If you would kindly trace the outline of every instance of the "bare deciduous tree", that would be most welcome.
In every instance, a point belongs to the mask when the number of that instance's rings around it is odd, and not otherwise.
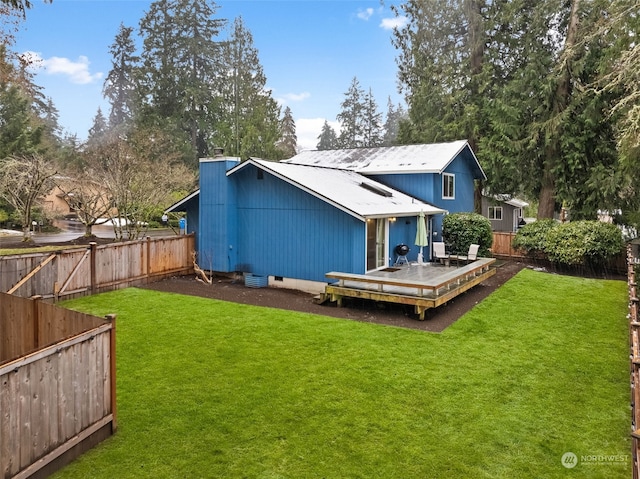
[[[144,233],[150,220],[172,202],[171,192],[188,189],[194,182],[193,173],[183,164],[160,153],[169,149],[162,149],[162,137],[153,135],[143,136],[126,140],[113,135],[109,140],[102,143],[91,151],[92,173],[96,182],[107,191],[114,207],[107,212],[113,223],[116,239],[137,239]]]
[[[73,177],[56,177],[55,181],[69,207],[75,212],[79,220],[85,227],[85,236],[88,237],[92,236],[92,227],[102,222],[109,214],[114,207],[114,203],[110,193],[103,185],[96,181],[95,176],[89,169]]]
[[[0,196],[16,209],[21,219],[23,231],[23,242],[31,239],[29,233],[32,217],[32,210],[52,188],[54,184],[53,178],[57,173],[52,163],[37,153],[28,155],[7,157],[0,162]]]

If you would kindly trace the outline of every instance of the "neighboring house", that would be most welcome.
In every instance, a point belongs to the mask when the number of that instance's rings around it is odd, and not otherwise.
[[[491,224],[492,230],[498,232],[516,232],[521,225],[524,224],[524,210],[529,204],[522,200],[505,195],[496,195],[491,197],[482,195],[482,215],[488,218]]]
[[[312,290],[303,282],[326,283],[325,273],[335,271],[361,274],[390,266],[398,259],[394,249],[399,243],[410,246],[409,261],[416,261],[419,248],[414,245],[418,214],[424,212],[431,239],[438,240],[441,236],[442,217],[446,212],[473,211],[474,179],[486,178],[466,140],[447,144],[304,152],[284,162],[272,162],[255,159],[239,162],[238,158],[220,157],[200,159],[200,189],[168,208],[167,212],[187,212],[187,232],[195,232],[200,268],[217,272],[246,272],[271,277],[271,281],[286,283],[287,279],[297,280],[290,286]]]
[[[101,217],[117,217],[117,209],[112,206],[109,193],[104,186],[96,181],[80,180],[68,177],[59,176],[55,178],[57,184],[45,196],[42,202],[43,208],[47,217],[53,219],[74,219],[86,215],[90,216],[95,214]]]
[[[74,211],[66,200],[64,192],[56,185],[44,198],[42,202],[43,208],[47,217],[50,218],[57,218],[75,215]]]

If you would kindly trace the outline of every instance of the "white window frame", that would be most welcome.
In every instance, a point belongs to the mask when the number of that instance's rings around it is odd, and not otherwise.
[[[503,217],[503,207],[501,206],[489,206],[488,209],[488,219],[498,221],[502,221]],[[499,212],[498,216],[496,213],[498,213]]]
[[[442,173],[442,199],[455,199],[455,175],[450,173]],[[451,186],[451,191],[447,191],[449,182]]]

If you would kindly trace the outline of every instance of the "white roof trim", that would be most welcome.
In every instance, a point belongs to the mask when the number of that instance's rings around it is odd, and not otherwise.
[[[509,205],[511,206],[523,208],[529,206],[529,203],[525,201],[507,194],[502,194],[488,195],[483,192],[483,196]]]
[[[163,212],[167,213],[169,212],[180,211],[177,208],[181,207],[184,204],[189,201],[200,193],[200,189],[198,189],[180,200],[172,205]]]

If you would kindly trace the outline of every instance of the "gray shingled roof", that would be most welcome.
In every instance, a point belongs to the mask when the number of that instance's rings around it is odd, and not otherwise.
[[[283,162],[293,164],[298,164],[352,170],[366,175],[383,174],[434,173],[442,173],[458,154],[464,151],[475,164],[476,173],[478,178],[487,179],[478,161],[465,139],[453,142],[385,147],[304,151]]]

